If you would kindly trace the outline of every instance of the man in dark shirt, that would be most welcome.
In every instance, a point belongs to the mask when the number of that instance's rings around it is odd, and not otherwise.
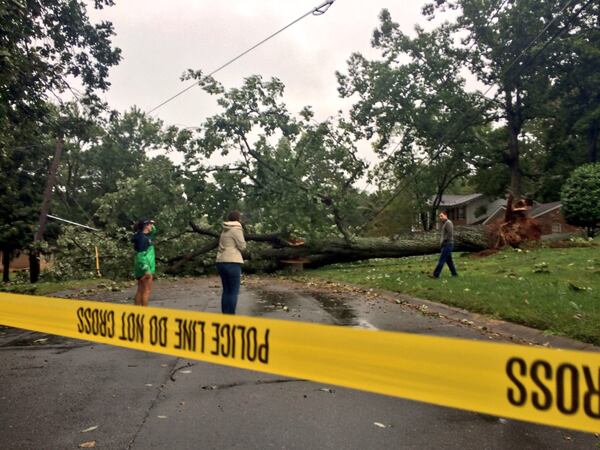
[[[447,264],[454,278],[458,275],[452,259],[453,242],[453,223],[449,220],[446,212],[442,211],[439,215],[439,218],[442,223],[440,239],[441,251],[438,263],[433,273],[433,278],[439,278],[441,272],[445,263]]]

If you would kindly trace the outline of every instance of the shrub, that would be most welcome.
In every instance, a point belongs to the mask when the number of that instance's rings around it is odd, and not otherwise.
[[[589,237],[593,237],[600,221],[600,163],[582,165],[574,171],[563,186],[561,194],[562,210],[564,216],[567,222],[572,225],[586,227]]]

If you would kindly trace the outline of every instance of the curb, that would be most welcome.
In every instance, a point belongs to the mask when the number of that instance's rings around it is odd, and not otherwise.
[[[411,296],[381,289],[373,288],[372,292],[378,293],[381,298],[398,303],[398,299],[401,303],[422,311],[426,307],[427,313],[433,313],[450,320],[481,329],[507,337],[511,341],[553,348],[560,348],[572,350],[600,352],[600,347],[570,338],[561,336],[547,335],[541,330],[510,322],[491,318],[482,314],[471,312],[467,310]]]
[[[573,350],[596,352],[600,352],[600,346],[587,343],[563,336],[547,335],[544,331],[526,326],[490,317],[482,314],[471,312],[467,310],[404,294],[377,288],[369,288],[355,284],[318,278],[328,283],[334,283],[341,286],[348,286],[361,291],[375,293],[381,298],[387,301],[405,305],[428,315],[436,315],[456,323],[476,328],[483,332],[497,334],[514,343],[526,345],[532,345]]]

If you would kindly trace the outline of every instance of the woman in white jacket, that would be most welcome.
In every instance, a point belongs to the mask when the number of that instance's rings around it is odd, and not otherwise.
[[[240,222],[241,216],[239,211],[234,211],[228,214],[228,221],[223,223],[223,230],[220,237],[216,261],[216,266],[221,278],[223,291],[221,299],[222,313],[227,314],[235,314],[241,278],[241,266],[244,261],[241,253],[246,247],[242,226]]]

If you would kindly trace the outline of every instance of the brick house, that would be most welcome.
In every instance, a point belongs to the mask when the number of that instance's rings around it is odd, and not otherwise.
[[[18,255],[11,258],[10,265],[10,271],[29,270],[29,257],[27,253],[19,253]],[[47,268],[49,263],[45,257],[41,257],[40,268],[42,270]],[[0,250],[0,272],[4,271],[3,270],[2,257],[2,253]]]
[[[483,194],[479,193],[474,194],[460,195],[443,195],[437,211],[446,211],[450,220],[456,225],[471,225],[480,224],[488,217],[491,212],[495,211],[502,204],[506,203],[506,199],[499,199],[492,201]]]
[[[565,233],[578,233],[583,231],[583,229],[566,223],[565,219],[561,212],[561,202],[557,201],[552,203],[536,204],[528,211],[527,215],[531,218],[536,220],[542,229],[542,235],[547,235]],[[503,222],[506,208],[505,206],[500,206],[482,223],[485,225]]]
[[[507,200],[502,198],[491,200],[482,193],[464,195],[443,195],[438,211],[446,211],[450,220],[456,225],[486,225],[503,222],[505,214]],[[583,232],[582,228],[567,224],[561,212],[561,201],[547,203],[536,203],[528,212],[528,216],[537,220],[542,230],[542,235],[547,235],[565,233],[576,233]],[[438,228],[440,223],[436,221]]]

